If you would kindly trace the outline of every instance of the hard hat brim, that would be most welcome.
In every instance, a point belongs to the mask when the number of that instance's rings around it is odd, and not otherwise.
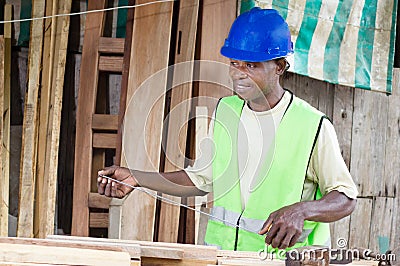
[[[293,53],[293,51],[281,51],[270,54],[266,52],[264,53],[248,51],[241,50],[230,47],[223,46],[220,51],[221,54],[226,57],[231,59],[249,62],[262,62],[271,60],[279,58],[285,57]]]

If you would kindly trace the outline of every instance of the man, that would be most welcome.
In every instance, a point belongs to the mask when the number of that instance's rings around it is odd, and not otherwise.
[[[355,209],[357,190],[341,155],[335,132],[331,123],[323,114],[281,87],[278,79],[289,67],[285,57],[293,53],[293,49],[288,26],[277,11],[254,8],[236,19],[220,52],[231,60],[229,73],[232,79],[235,96],[222,98],[218,104],[210,125],[209,136],[215,144],[204,147],[202,157],[196,160],[193,167],[170,173],[149,173],[113,166],[100,171],[98,175],[107,175],[135,186],[141,186],[178,196],[190,196],[203,195],[213,190],[214,196],[213,218],[209,218],[205,242],[223,249],[257,251],[264,248],[264,242],[276,249],[284,249],[316,244],[330,245],[329,227],[327,223],[338,220],[350,214]],[[98,177],[98,193],[114,197],[123,197],[133,189]]]

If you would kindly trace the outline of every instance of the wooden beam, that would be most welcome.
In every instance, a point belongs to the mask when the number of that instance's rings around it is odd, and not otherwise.
[[[106,148],[115,149],[116,145],[116,134],[108,133],[94,133],[93,136],[93,148]]]
[[[0,150],[0,165],[1,183],[2,185],[0,191],[0,236],[8,236],[9,191],[10,151],[10,102],[11,70],[11,23],[4,24],[4,37],[0,39],[1,46],[0,63],[0,69],[2,70],[0,73],[0,86],[3,90],[0,94],[0,113],[2,114],[0,120],[0,141],[1,145]],[[5,20],[12,20],[12,5],[6,3],[5,7],[4,16]]]
[[[343,86],[337,85],[335,88],[334,106],[333,115],[333,124],[337,132],[338,139],[341,150],[342,155],[345,162],[348,168],[350,167],[351,157],[352,132],[353,118],[353,105],[354,93],[355,89]]]
[[[386,188],[384,172],[385,168],[385,148],[387,132],[387,118],[381,119],[388,115],[388,97],[384,94],[360,89],[356,89],[354,96],[354,106],[352,136],[351,157],[350,170],[358,188],[359,195],[363,197],[378,196],[389,196],[394,197],[393,190]]]
[[[57,181],[58,161],[62,103],[66,60],[67,52],[69,25],[69,17],[60,17],[55,20],[53,16],[51,23],[51,36],[49,54],[48,60],[42,61],[49,67],[42,72],[42,80],[48,82],[41,88],[45,90],[41,96],[40,125],[38,155],[38,172],[37,181],[38,189],[36,195],[37,198],[35,212],[35,235],[42,238],[54,232],[56,201]],[[51,14],[60,14],[69,13],[71,9],[71,0],[67,0],[59,3],[53,2],[48,9],[51,7]],[[45,60],[47,54],[43,54]]]
[[[76,118],[76,130],[75,155],[74,178],[74,191],[71,235],[89,236],[89,220],[88,195],[90,191],[92,156],[92,116],[95,112],[95,108],[98,80],[98,69],[97,69],[99,57],[98,52],[98,41],[103,31],[104,11],[97,13],[91,13],[86,15],[86,19],[84,39],[85,46],[83,47],[82,56],[80,78],[80,85],[78,99],[78,104]],[[106,0],[90,0],[88,3],[88,10],[104,9]]]
[[[5,45],[4,36],[0,36],[0,90],[0,114],[3,114],[0,118],[0,145],[0,172],[1,174],[0,181],[2,185],[0,189],[0,236],[8,236],[8,219],[9,207],[8,209],[9,201],[9,173],[5,172],[5,166],[9,161],[7,157],[9,153],[3,145],[5,140],[4,132],[3,129],[6,128],[5,122],[2,116],[5,114],[4,110],[7,109],[5,97],[6,91],[4,84],[5,82]]]
[[[75,265],[104,265],[104,261],[105,257],[108,265],[114,265],[129,266],[131,258],[127,252],[112,251],[104,250],[84,249],[78,248],[56,247],[35,245],[0,243],[0,261],[10,263],[28,263],[32,264]]]
[[[115,38],[105,37],[101,37],[99,41],[99,48],[98,48],[100,53],[115,54],[124,54],[124,50],[125,38]]]
[[[116,150],[115,161],[115,165],[120,165],[122,156],[122,146],[123,124],[125,114],[128,86],[129,80],[130,58],[132,46],[133,25],[134,19],[134,10],[136,10],[132,8],[127,11],[126,32],[124,46],[124,50],[123,65],[121,81],[120,101],[118,117],[118,129]],[[135,0],[128,0],[128,5],[135,5]],[[113,232],[120,232],[120,227],[114,229],[116,230],[110,230]],[[116,211],[116,213],[120,213],[120,211]]]
[[[17,236],[22,237],[33,237],[34,196],[37,160],[37,148],[38,106],[38,94],[39,90],[43,37],[43,20],[36,20],[31,22],[31,24],[28,65],[29,69],[28,88],[25,98],[23,124],[20,173],[19,210],[18,219]],[[32,9],[32,17],[43,17],[45,12],[45,0],[38,0],[33,2]]]
[[[145,171],[159,171],[161,145],[162,129],[164,113],[166,82],[167,84],[167,73],[166,69],[168,65],[173,6],[173,2],[161,2],[135,9],[130,60],[127,98],[130,103],[126,110],[125,117],[124,132],[131,132],[123,140],[123,151],[121,165]],[[133,192],[125,200],[123,207],[121,221],[121,236],[128,239],[153,240],[155,205],[155,199],[143,193]],[[136,4],[148,3],[152,0],[139,0]],[[156,73],[150,80],[147,79]]]
[[[201,50],[200,53],[200,60],[210,60],[228,64],[228,59],[224,57],[220,54],[220,49],[223,44],[225,39],[228,35],[230,27],[236,16],[237,1],[229,0],[204,0],[203,4],[200,33],[201,38],[200,43]],[[231,90],[220,85],[204,82],[199,82],[199,97],[200,95],[199,104],[201,106],[207,106],[210,118],[220,97],[233,94]],[[221,73],[221,78],[225,77],[229,80],[228,73]],[[225,14],[222,17],[221,14]],[[210,63],[204,63],[208,65]]]
[[[368,248],[373,251],[380,253],[381,252],[386,252],[386,250],[381,250],[380,244],[380,240],[387,240],[387,249],[394,249],[390,247],[390,239],[392,230],[390,223],[394,218],[393,213],[394,206],[395,202],[395,198],[383,197],[374,198],[372,214],[371,219],[371,227],[369,233],[370,234]]]
[[[47,207],[45,203],[46,199],[44,190],[46,185],[45,180],[46,157],[47,147],[47,141],[49,130],[50,109],[52,88],[53,86],[52,82],[54,70],[54,61],[56,41],[57,20],[55,16],[44,21],[44,28],[45,28],[43,41],[42,66],[43,70],[41,74],[40,103],[38,135],[37,158],[36,192],[35,195],[34,222],[34,235],[38,238],[40,230],[40,224],[45,217],[41,217],[43,210]],[[58,1],[46,1],[45,15],[52,16],[58,12]]]
[[[389,98],[388,123],[388,132],[385,156],[386,156],[385,171],[385,177],[388,178],[392,177],[394,181],[394,189],[399,192],[400,184],[400,162],[399,157],[400,159],[400,107],[398,103],[400,102],[400,68],[394,68],[393,71],[392,94]],[[392,223],[391,242],[391,246],[392,248],[400,246],[400,229],[398,225],[400,224],[400,198],[397,191],[397,194],[394,206]],[[391,160],[391,163],[387,163]]]
[[[107,213],[97,213],[91,212],[89,215],[89,227],[94,228],[108,228],[109,224],[109,214]]]
[[[89,208],[93,208],[108,209],[111,199],[111,198],[101,195],[97,193],[91,192],[90,194],[89,192],[89,197],[88,204]]]
[[[349,248],[360,247],[368,247],[369,239],[369,234],[371,227],[372,203],[373,203],[372,199],[364,198],[359,198],[355,209],[350,218],[350,234],[349,239],[347,243]]]
[[[71,241],[59,239],[49,239],[27,238],[5,237],[0,237],[0,243],[9,244],[13,244],[36,245],[54,247],[78,248],[83,249],[92,249],[114,251],[125,251],[129,253],[132,259],[140,259],[140,246],[133,244],[129,245],[127,244],[122,246],[117,243],[107,243],[107,244],[96,242],[84,241],[86,242],[80,241]]]
[[[161,264],[146,264],[143,260],[146,258],[142,257],[143,265],[170,265],[165,260],[163,264],[163,259],[170,259],[175,256],[176,257],[183,255],[181,261],[176,260],[168,262],[178,265],[199,265],[216,264],[217,260],[217,251],[216,247],[185,244],[159,242],[155,242],[132,240],[106,239],[100,238],[75,237],[58,235],[57,235],[48,236],[49,239],[53,239],[70,241],[91,242],[103,243],[106,245],[109,243],[114,243],[123,246],[127,244],[129,245],[133,244],[140,245],[141,250],[145,252],[145,255],[150,256],[150,250],[155,249],[164,250],[158,254],[151,252],[152,256],[155,258],[161,259],[161,261],[156,261]],[[183,251],[183,254],[180,252]],[[159,249],[164,248],[166,249]]]
[[[197,25],[199,5],[199,0],[180,1],[180,7],[178,25],[178,38],[175,49],[175,62],[174,73],[172,78],[171,99],[166,147],[165,151],[166,157],[164,171],[169,172],[184,169],[185,155],[189,115],[191,105],[193,72]],[[180,207],[162,201],[160,211],[160,221],[158,237],[158,241],[165,242],[177,242],[178,238],[178,229],[179,223]],[[181,201],[181,197],[174,197],[167,195],[163,196],[177,202]],[[184,62],[185,64],[177,65]]]
[[[123,58],[122,57],[112,56],[100,56],[99,63],[99,71],[112,72],[122,73]]]
[[[117,115],[99,114],[94,114],[92,120],[92,126],[93,130],[118,130],[118,117]]]

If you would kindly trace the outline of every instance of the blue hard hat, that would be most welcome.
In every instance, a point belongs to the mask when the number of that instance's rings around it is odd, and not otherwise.
[[[273,9],[262,9],[258,7],[255,7],[236,18],[230,30],[228,37],[220,51],[223,56],[236,60],[252,62],[261,62],[283,57],[293,53],[293,44],[291,40],[290,32],[287,24],[277,11]]]

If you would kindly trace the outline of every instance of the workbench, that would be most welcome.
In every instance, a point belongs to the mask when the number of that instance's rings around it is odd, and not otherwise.
[[[272,266],[285,265],[285,261],[274,259],[261,260],[257,252],[250,252],[218,250],[214,247],[197,245],[129,240],[124,240],[97,238],[64,236],[54,235],[44,239],[20,238],[0,238],[0,265],[116,265],[120,266],[157,265],[183,265],[187,266],[196,265],[270,265]],[[378,265],[378,263],[373,261],[353,261],[350,265]]]

